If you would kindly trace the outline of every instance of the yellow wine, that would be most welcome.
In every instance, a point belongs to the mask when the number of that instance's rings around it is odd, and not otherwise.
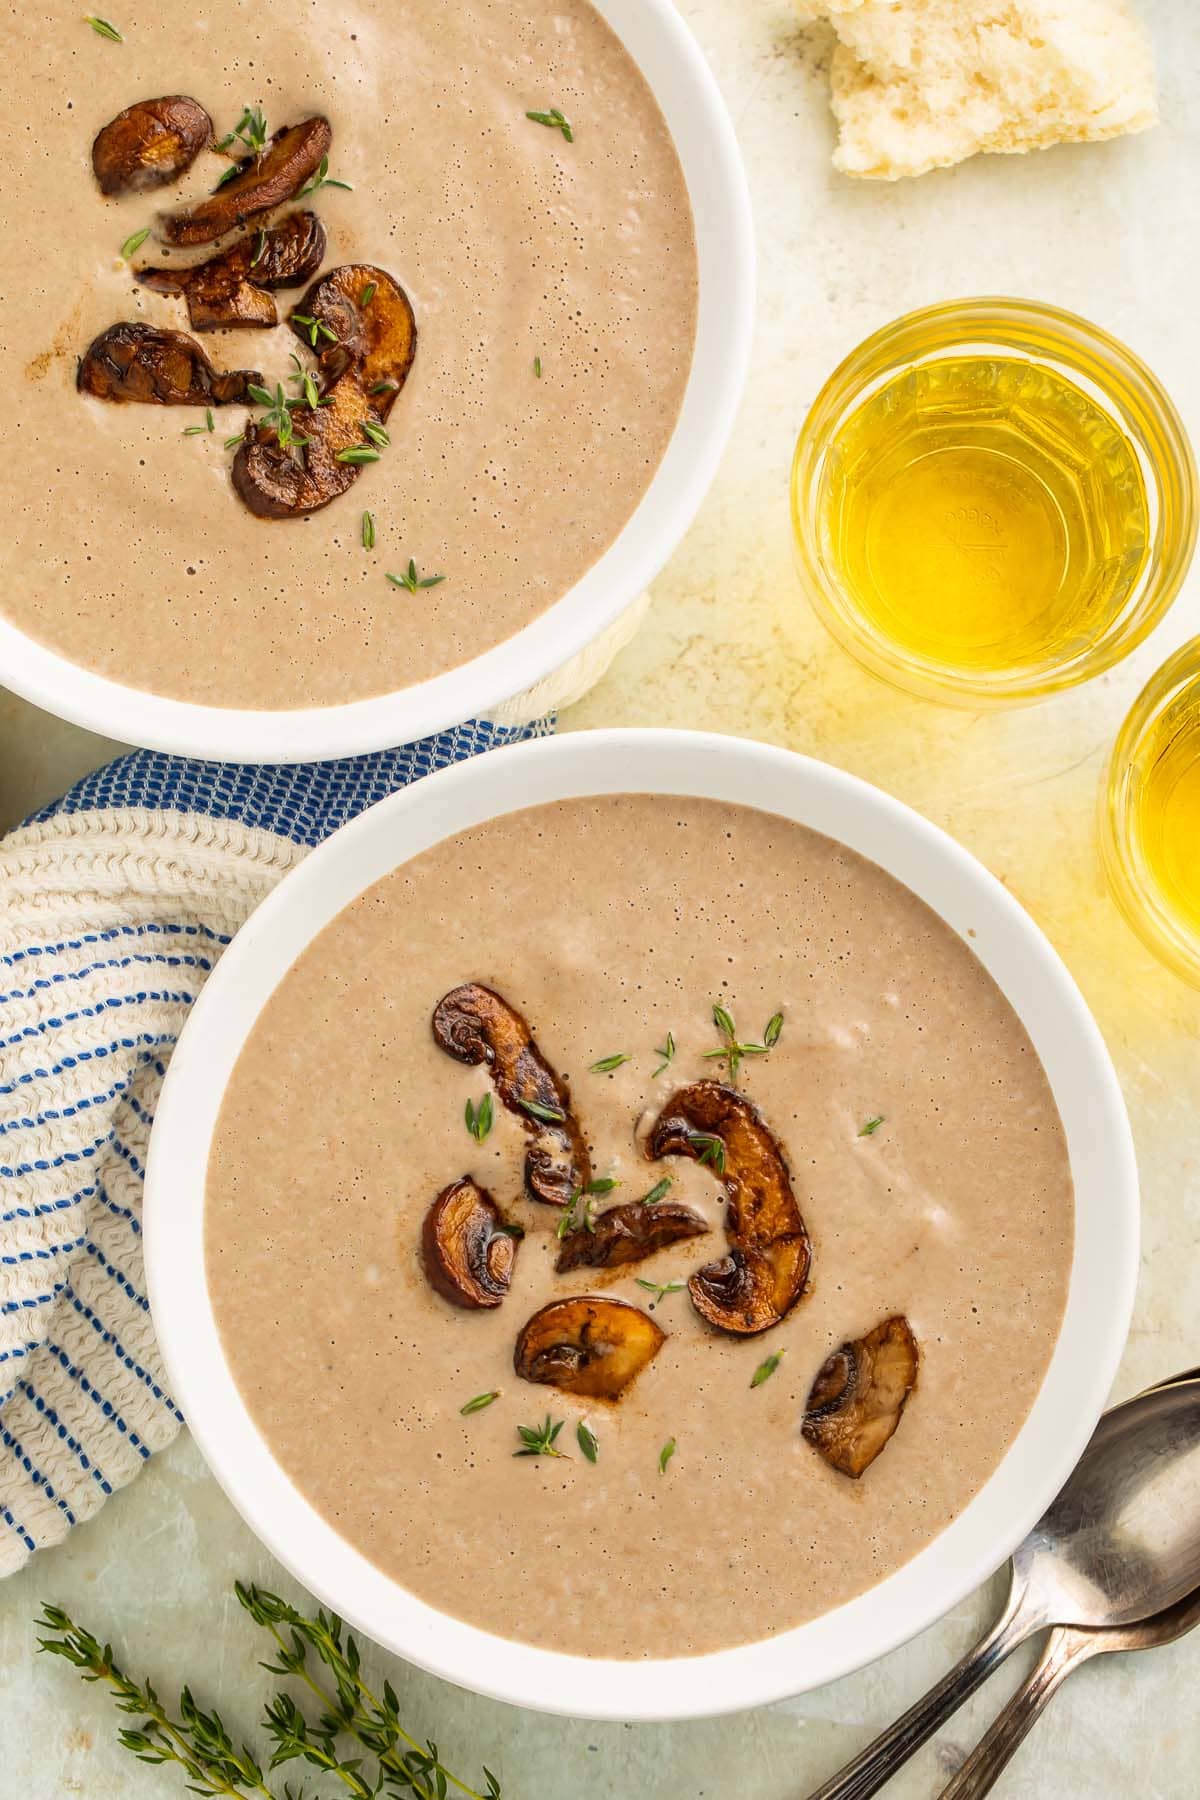
[[[1103,635],[1125,605],[1145,566],[1151,530],[1145,480],[1134,445],[1112,416],[1081,387],[1048,365],[1020,356],[960,355],[904,369],[866,397],[837,426],[826,461],[820,503],[825,554],[865,623],[908,655],[935,667],[1001,675],[1057,664]]]
[[[1178,693],[1170,706],[1154,720],[1137,751],[1138,773],[1133,795],[1137,814],[1136,828],[1147,870],[1166,909],[1200,947],[1200,673]]]

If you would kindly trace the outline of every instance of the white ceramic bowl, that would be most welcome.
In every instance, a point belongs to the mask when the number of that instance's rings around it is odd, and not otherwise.
[[[640,1720],[705,1715],[762,1704],[831,1680],[877,1657],[929,1625],[995,1569],[1042,1512],[1083,1450],[1107,1396],[1127,1331],[1138,1258],[1137,1183],[1131,1135],[1115,1076],[1095,1023],[1056,953],[1005,888],[951,838],[885,794],[832,767],[748,741],[684,732],[604,731],[531,742],[454,766],[375,806],[316,850],[254,913],[210,979],[182,1034],[165,1084],[151,1145],[146,1196],[146,1251],[153,1315],[177,1399],[212,1470],[250,1526],[302,1583],[356,1626],[403,1657],[466,1687],[528,1707],[580,1716]],[[908,886],[964,937],[1015,1007],[1047,1071],[1066,1131],[1076,1195],[1076,1241],[1064,1324],[1036,1405],[1002,1464],[958,1519],[911,1562],[878,1586],[828,1614],[771,1639],[697,1657],[635,1662],[581,1658],[510,1642],[438,1612],[386,1577],[321,1519],[278,1466],[247,1412],[224,1359],[203,1274],[203,1199],[209,1143],[227,1080],[256,1017],[290,965],[324,926],[370,884],[440,839],[510,811],[563,798],[632,791],[708,797],[763,808],[819,830],[871,859]]]
[[[677,545],[714,478],[743,390],[753,328],[755,249],[751,207],[736,137],[715,80],[673,0],[592,0],[645,75],[658,100],[681,160],[695,220],[699,276],[696,349],[679,419],[655,478],[617,540],[566,595],[517,635],[454,670],[403,690],[339,706],[277,711],[220,708],[165,698],[105,678],[71,662],[0,617],[0,682],[44,708],[98,732],[156,749],[214,759],[262,762],[316,760],[367,752],[416,739],[487,712],[542,680],[578,656],[638,598]]]

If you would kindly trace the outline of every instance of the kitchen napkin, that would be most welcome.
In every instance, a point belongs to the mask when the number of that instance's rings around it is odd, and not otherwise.
[[[222,951],[253,908],[309,848],[371,804],[426,773],[496,746],[544,735],[553,727],[546,719],[518,729],[476,722],[383,754],[312,765],[248,766],[194,762],[141,751],[110,762],[0,842],[0,1576],[95,1513],[184,1424],[158,1356],[141,1267],[141,1202],[147,1144],[161,1082],[188,1010]]]

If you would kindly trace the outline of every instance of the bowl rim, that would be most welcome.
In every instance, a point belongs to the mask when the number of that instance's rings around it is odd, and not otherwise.
[[[146,1266],[153,1316],[172,1391],[213,1474],[250,1527],[296,1578],[355,1627],[407,1660],[461,1686],[526,1708],[591,1718],[647,1721],[716,1715],[783,1699],[858,1669],[923,1630],[993,1572],[1039,1518],[1082,1452],[1108,1395],[1127,1333],[1137,1272],[1139,1221],[1134,1147],[1121,1092],[1100,1032],[1065,965],[1019,903],[965,848],[907,806],[853,775],[780,748],[703,732],[615,729],[530,741],[451,766],[380,802],[324,842],[256,910],[214,971],[186,1023],[165,1080],[149,1153],[145,1201]],[[796,819],[857,850],[903,881],[965,938],[1013,1004],[1045,1066],[1065,1128],[1076,1193],[1074,1250],[1065,1316],[1041,1389],[1020,1434],[985,1485],[948,1529],[884,1582],[829,1613],[770,1638],[699,1656],[635,1661],[581,1657],[506,1640],[438,1612],[384,1576],[315,1513],[274,1460],[241,1400],[224,1358],[203,1277],[203,1201],[208,1148],[229,1072],[264,1002],[305,945],[362,889],[430,844],[489,818],[559,798],[616,792],[688,794],[726,800]]]
[[[268,710],[222,707],[155,694],[85,668],[0,615],[0,682],[36,705],[87,729],[160,751],[220,760],[280,763],[338,758],[414,741],[495,709],[562,668],[595,641],[647,588],[687,530],[715,476],[744,392],[753,333],[756,277],[756,249],[751,200],[736,134],[715,77],[673,0],[592,0],[645,75],[675,143],[691,201],[697,245],[698,303],[696,342],[681,409],[659,466],[632,514],[608,548],[571,589],[520,631],[464,664],[406,688],[333,706]]]

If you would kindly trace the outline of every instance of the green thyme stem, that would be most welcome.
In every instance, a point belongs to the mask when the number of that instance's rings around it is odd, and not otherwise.
[[[247,1589],[239,1583],[236,1589],[238,1599],[255,1620],[272,1634],[282,1654],[283,1672],[296,1675],[337,1719],[348,1733],[379,1759],[380,1765],[432,1799],[436,1800],[436,1789],[417,1789],[410,1769],[387,1738],[390,1734],[404,1742],[418,1756],[428,1761],[428,1751],[400,1724],[393,1707],[382,1703],[363,1679],[353,1638],[348,1643],[354,1648],[342,1651],[339,1631],[332,1631],[323,1611],[315,1620],[306,1620],[283,1601],[252,1586]],[[470,1800],[497,1800],[499,1789],[493,1779],[488,1793],[482,1793],[456,1777],[435,1756],[429,1771]],[[334,1676],[337,1691],[333,1694],[309,1672],[303,1652],[304,1645],[309,1643]],[[290,1625],[299,1642],[289,1647],[277,1626],[277,1618]]]

